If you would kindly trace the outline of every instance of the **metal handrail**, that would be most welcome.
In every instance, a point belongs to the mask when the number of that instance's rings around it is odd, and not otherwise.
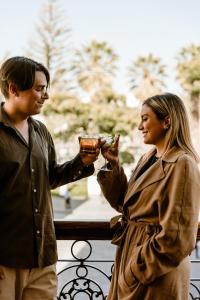
[[[108,221],[92,221],[90,220],[80,221],[58,220],[55,220],[54,222],[57,240],[111,240],[112,238],[112,232],[110,228],[110,222]],[[199,222],[197,236],[197,241],[199,241],[200,239],[200,224]]]
[[[94,239],[103,241],[112,239],[113,232],[110,228],[110,221],[94,221],[88,220],[82,221],[56,220],[54,221],[57,240],[73,241],[70,251],[71,255],[70,259],[59,259],[58,263],[63,264],[63,268],[58,273],[59,287],[57,296],[57,300],[68,299],[82,299],[83,295],[91,298],[88,299],[93,299],[93,295],[101,299],[106,299],[110,282],[112,275],[114,257],[110,260],[105,260],[103,256],[101,259],[95,259],[90,255],[94,254],[93,246],[95,243]],[[190,278],[190,286],[189,299],[200,299],[200,279],[198,275],[198,278]],[[85,243],[83,253],[76,254],[78,243]],[[200,241],[200,224],[198,225],[197,241]],[[192,260],[190,261],[194,264],[200,264],[200,259]],[[198,258],[197,253],[196,256]]]

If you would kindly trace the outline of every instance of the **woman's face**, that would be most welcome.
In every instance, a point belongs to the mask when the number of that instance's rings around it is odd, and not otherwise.
[[[164,145],[166,133],[167,124],[165,119],[163,120],[158,119],[157,115],[154,112],[148,105],[144,104],[142,107],[141,114],[141,121],[138,127],[138,129],[142,132],[145,145],[146,144],[152,144],[156,146],[160,146]]]

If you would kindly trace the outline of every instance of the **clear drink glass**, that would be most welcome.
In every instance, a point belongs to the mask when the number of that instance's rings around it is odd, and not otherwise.
[[[101,136],[101,140],[106,142],[106,144],[109,144],[111,146],[114,140],[114,137],[111,135],[107,135],[109,136]],[[105,157],[105,165],[103,167],[102,166],[100,170],[107,171],[111,171],[107,166],[107,161]]]

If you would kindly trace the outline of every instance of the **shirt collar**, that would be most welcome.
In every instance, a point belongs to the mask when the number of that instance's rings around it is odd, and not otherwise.
[[[1,102],[0,109],[0,123],[4,123],[3,124],[8,126],[12,126],[11,122],[7,114],[4,109],[4,107],[3,107],[5,102]]]
[[[30,116],[28,119],[29,124],[31,124],[34,128],[36,132],[40,127],[39,122],[32,117]]]

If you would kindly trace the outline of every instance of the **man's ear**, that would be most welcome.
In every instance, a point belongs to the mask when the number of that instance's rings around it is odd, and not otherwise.
[[[19,93],[18,94],[18,89],[16,87],[13,83],[9,83],[9,89],[8,89],[10,94],[14,96],[18,97]]]
[[[171,125],[171,121],[169,116],[166,116],[164,120],[164,129],[168,130],[169,129]]]

